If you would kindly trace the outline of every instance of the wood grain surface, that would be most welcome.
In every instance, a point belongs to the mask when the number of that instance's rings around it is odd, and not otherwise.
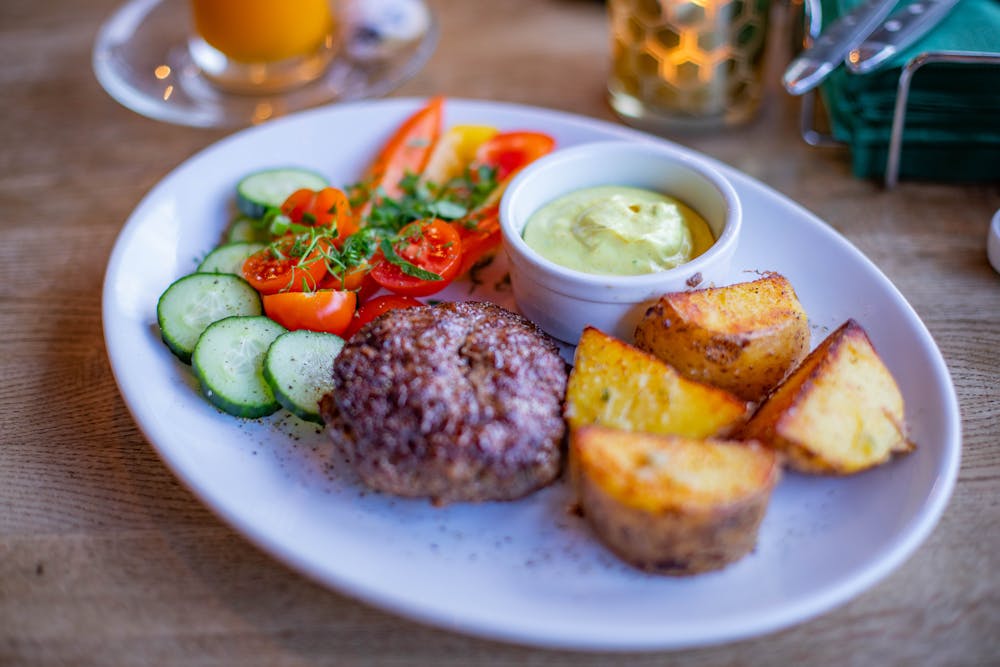
[[[986,262],[985,240],[989,219],[1000,206],[998,185],[903,184],[894,191],[851,177],[843,150],[808,148],[796,134],[798,102],[778,91],[777,73],[786,56],[787,24],[775,22],[766,101],[759,120],[741,130],[671,138],[727,162],[801,203],[850,239],[889,276],[923,318],[944,353],[958,391],[963,417],[963,461],[956,491],[938,527],[913,556],[877,586],[826,615],[773,635],[702,650],[617,657],[530,649],[464,637],[394,617],[315,585],[258,551],[194,499],[163,466],[132,420],[119,396],[103,346],[100,304],[103,272],[118,231],[143,194],[172,168],[227,133],[172,126],[136,115],[106,96],[91,73],[90,53],[98,26],[117,5],[111,0],[4,0],[0,5],[0,369],[0,650],[1,665],[608,665],[1000,665],[1000,298],[1000,278]],[[607,26],[603,3],[584,0],[433,0],[443,30],[440,45],[426,68],[394,94],[402,96],[444,95],[528,103],[613,120],[602,93],[607,69]]]

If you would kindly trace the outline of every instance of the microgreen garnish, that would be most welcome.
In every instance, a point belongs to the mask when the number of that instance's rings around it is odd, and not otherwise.
[[[425,181],[418,174],[408,173],[400,180],[398,196],[391,196],[382,188],[372,189],[372,183],[361,182],[348,187],[349,204],[353,210],[360,211],[366,204],[370,205],[360,230],[347,237],[338,249],[332,241],[338,237],[337,224],[318,226],[316,215],[304,212],[299,223],[294,222],[278,208],[268,210],[259,223],[275,239],[268,248],[273,258],[280,260],[298,259],[297,267],[307,267],[316,262],[323,262],[327,271],[344,282],[348,273],[367,266],[375,252],[380,249],[386,261],[398,267],[403,274],[422,280],[433,281],[443,280],[441,276],[418,266],[400,255],[393,245],[402,242],[414,243],[422,239],[422,228],[409,232],[406,238],[400,238],[400,231],[413,221],[436,219],[459,222],[468,229],[476,229],[482,216],[470,214],[481,206],[498,185],[495,168],[482,166],[474,169],[466,169],[462,175],[442,184]],[[315,290],[317,285],[310,285],[303,279],[303,291]],[[339,208],[334,204],[327,212],[337,218]]]
[[[466,169],[462,175],[442,184],[424,181],[417,174],[407,173],[399,183],[400,195],[392,198],[381,187],[372,192],[369,184],[360,183],[348,188],[352,194],[351,205],[356,207],[370,201],[372,205],[368,215],[367,225],[381,228],[395,233],[414,220],[437,218],[450,221],[462,219],[482,204],[497,186],[496,171],[494,167],[483,166],[475,169]]]
[[[320,249],[320,259],[324,262],[328,272],[339,277],[342,285],[345,283],[347,273],[361,267],[365,266],[377,248],[377,237],[372,230],[364,229],[346,238],[339,251],[333,244],[324,244]]]

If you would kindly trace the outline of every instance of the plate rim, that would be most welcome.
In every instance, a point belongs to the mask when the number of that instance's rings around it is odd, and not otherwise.
[[[825,592],[811,594],[801,600],[733,627],[707,631],[677,639],[626,637],[617,642],[604,637],[555,636],[542,630],[471,622],[359,582],[339,573],[317,572],[308,560],[268,536],[267,532],[214,501],[210,489],[203,489],[171,455],[151,437],[148,426],[139,419],[132,398],[126,393],[112,343],[117,334],[109,318],[114,306],[112,279],[129,237],[134,234],[147,208],[178,174],[192,162],[277,125],[296,124],[314,115],[324,115],[365,106],[414,108],[428,98],[402,97],[337,103],[303,111],[233,133],[187,157],[156,182],[136,204],[116,238],[106,267],[102,290],[102,320],[106,352],[119,392],[137,427],[163,463],[206,508],[259,549],[291,569],[326,588],[407,619],[467,635],[542,648],[597,652],[678,650],[726,643],[767,634],[808,620],[844,604],[888,576],[915,552],[937,525],[954,491],[961,460],[961,418],[955,387],[945,359],[922,319],[891,280],[865,255],[833,227],[782,193],[719,160],[662,138],[594,118],[563,111],[516,103],[448,97],[449,106],[475,107],[533,115],[557,123],[571,123],[582,129],[639,141],[665,142],[709,162],[733,181],[738,190],[748,186],[791,207],[824,235],[870,267],[885,283],[902,307],[924,347],[929,350],[933,369],[943,381],[941,388],[948,400],[941,408],[947,432],[943,446],[943,466],[938,470],[937,481],[927,493],[910,529],[894,540],[886,554],[871,561]]]

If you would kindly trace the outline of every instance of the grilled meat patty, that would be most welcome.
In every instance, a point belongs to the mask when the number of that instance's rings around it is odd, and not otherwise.
[[[559,474],[564,424],[560,411],[567,380],[566,366],[553,339],[524,318],[492,303],[466,302],[392,310],[367,325],[351,338],[333,364],[334,390],[320,401],[322,413],[334,443],[341,449],[365,483],[377,490],[404,496],[429,497],[437,503],[516,499],[551,482]]]

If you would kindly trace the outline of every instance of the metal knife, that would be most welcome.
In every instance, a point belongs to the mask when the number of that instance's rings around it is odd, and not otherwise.
[[[907,48],[924,35],[944,18],[960,0],[917,0],[896,11],[859,46],[848,54],[845,62],[848,69],[857,74],[863,74],[873,71],[895,54]]]
[[[853,10],[837,19],[824,30],[812,45],[793,60],[784,73],[783,84],[787,91],[794,95],[800,95],[814,88],[845,60],[850,52],[862,44],[883,22],[896,4],[897,0],[867,0]]]

